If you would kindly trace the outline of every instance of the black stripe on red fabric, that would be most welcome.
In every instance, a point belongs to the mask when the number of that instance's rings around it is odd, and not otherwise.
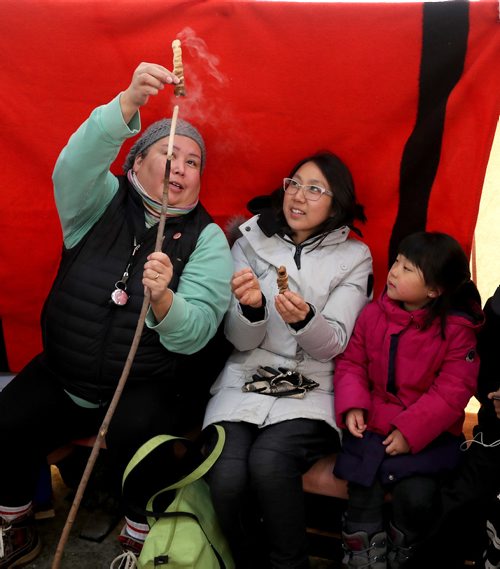
[[[469,25],[469,2],[460,0],[452,2],[423,2],[423,28],[419,86],[419,97],[416,122],[404,148],[400,169],[399,202],[397,214],[389,244],[389,267],[395,259],[399,242],[406,236],[416,231],[425,231],[429,201],[442,150],[442,142],[446,111],[446,107],[450,94],[462,75],[467,48]]]

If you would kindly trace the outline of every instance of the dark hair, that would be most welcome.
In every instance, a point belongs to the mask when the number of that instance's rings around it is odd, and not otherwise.
[[[320,151],[299,161],[290,172],[289,177],[293,177],[299,168],[310,161],[318,167],[327,181],[334,195],[332,199],[334,214],[326,219],[315,231],[315,235],[327,233],[345,225],[349,226],[361,236],[360,230],[353,226],[355,219],[366,223],[366,218],[363,206],[357,202],[353,178],[348,168],[338,156],[329,151]],[[283,211],[284,192],[281,187],[272,193],[272,204],[278,219],[282,232],[289,235],[292,233],[286,221]]]
[[[430,325],[435,318],[439,318],[441,323],[441,330],[443,338],[447,315],[451,312],[462,312],[475,319],[480,312],[481,300],[479,292],[471,277],[468,258],[460,245],[454,238],[447,234],[438,232],[428,232],[422,231],[410,235],[403,239],[398,248],[398,253],[404,256],[413,264],[421,270],[426,286],[439,289],[440,295],[430,301],[427,307],[430,313],[425,326]]]

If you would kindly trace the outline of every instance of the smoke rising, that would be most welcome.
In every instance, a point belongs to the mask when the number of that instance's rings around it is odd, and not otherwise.
[[[181,42],[183,53],[184,78],[186,93],[186,97],[172,97],[172,103],[179,105],[180,115],[187,120],[192,120],[198,123],[205,124],[218,115],[216,102],[213,96],[206,98],[203,87],[206,81],[210,81],[212,92],[214,87],[224,88],[228,80],[218,68],[220,61],[217,56],[209,52],[206,42],[195,34],[193,29],[186,27],[176,35]],[[186,50],[190,56],[186,58]]]

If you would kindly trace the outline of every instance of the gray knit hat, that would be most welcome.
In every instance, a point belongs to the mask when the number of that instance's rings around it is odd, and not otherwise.
[[[149,126],[131,148],[123,166],[123,170],[125,173],[132,168],[137,154],[143,153],[146,149],[159,140],[170,135],[172,119],[162,119]],[[201,151],[201,172],[203,171],[206,159],[206,150],[204,141],[198,130],[188,122],[182,119],[178,119],[176,125],[175,134],[185,136],[190,138],[197,143]]]

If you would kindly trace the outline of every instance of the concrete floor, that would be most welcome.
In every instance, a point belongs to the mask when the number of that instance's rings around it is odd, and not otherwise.
[[[116,539],[122,525],[122,520],[118,523],[114,530],[100,543],[84,540],[79,537],[81,528],[92,520],[92,512],[85,508],[83,500],[64,548],[59,569],[107,569],[115,557],[122,552]],[[54,557],[72,502],[71,490],[64,484],[57,467],[51,467],[52,473],[54,517],[49,519],[38,520],[37,525],[43,544],[43,549],[41,555],[31,563],[24,567],[32,569],[51,569],[54,561]],[[339,565],[330,560],[315,557],[311,557],[311,569],[337,569]]]

